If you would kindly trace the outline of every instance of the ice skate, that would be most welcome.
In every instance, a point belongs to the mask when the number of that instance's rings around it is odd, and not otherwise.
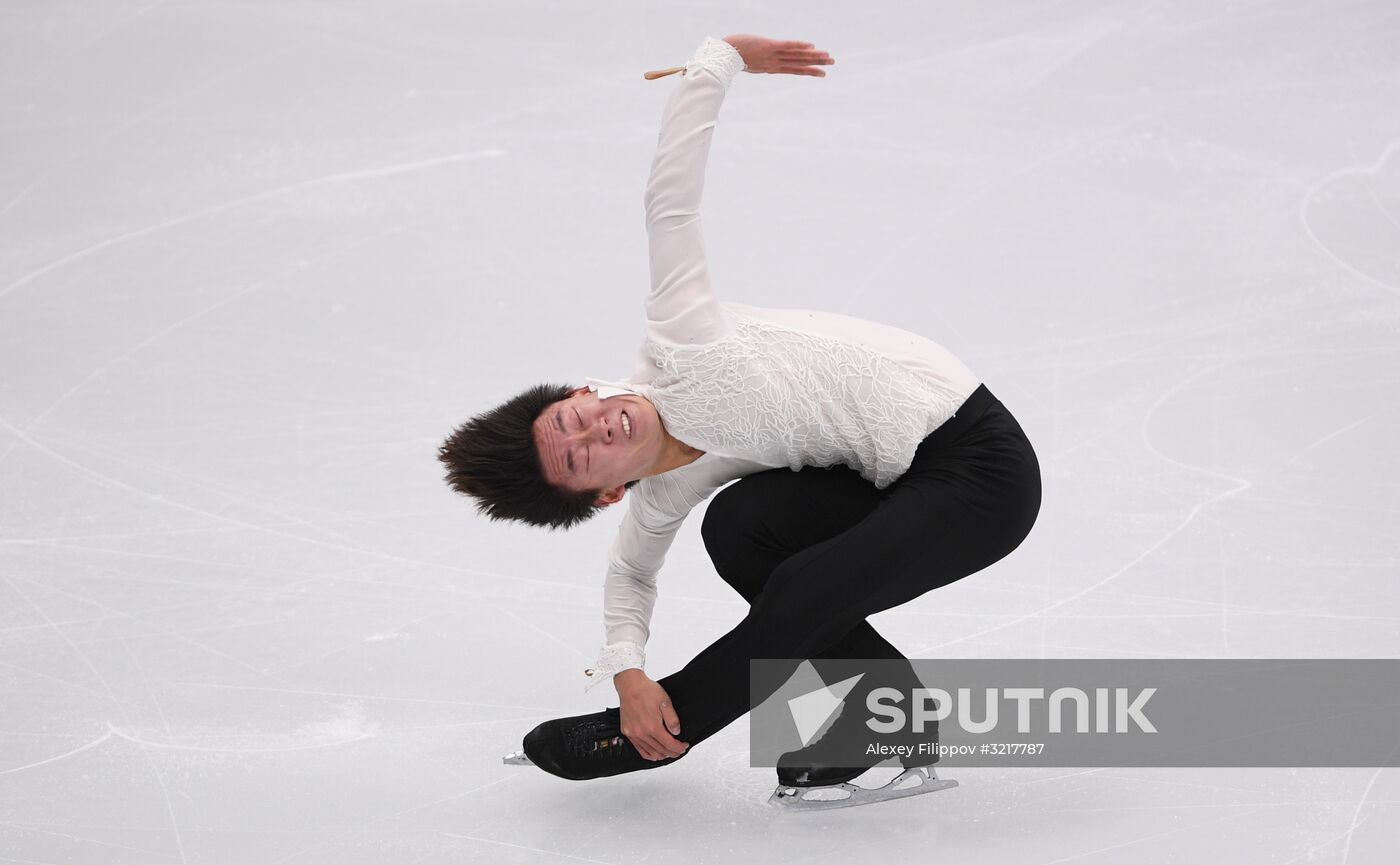
[[[830,730],[815,742],[804,747],[781,755],[777,763],[778,788],[813,788],[838,785],[848,782],[872,768],[868,765],[844,766],[841,757],[832,751],[831,744],[839,738],[837,734]],[[848,713],[842,713],[832,730],[840,728]],[[848,753],[845,761],[850,762]]]
[[[524,737],[523,750],[504,756],[503,763],[509,765],[532,765],[559,777],[571,780],[586,780],[659,767],[677,761],[679,757],[655,761],[644,758],[620,731],[619,708],[611,708],[595,713],[547,721],[539,725]]]
[[[911,796],[957,786],[957,781],[938,779],[932,766],[937,762],[937,724],[930,729],[931,737],[906,735],[901,743],[910,747],[910,754],[900,758],[903,771],[883,786],[872,788],[862,787],[851,782],[874,766],[841,767],[842,757],[831,744],[841,739],[840,728],[851,725],[847,713],[843,712],[831,729],[813,744],[780,756],[777,767],[778,785],[769,799],[769,803],[794,810],[821,810],[866,804]]]

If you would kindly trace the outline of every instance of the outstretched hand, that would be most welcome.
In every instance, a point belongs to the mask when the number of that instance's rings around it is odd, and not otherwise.
[[[740,53],[746,67],[746,71],[754,73],[811,75],[825,78],[825,71],[816,67],[824,65],[831,65],[835,62],[827,52],[816,49],[812,43],[794,40],[778,40],[750,34],[736,34],[723,38]]]

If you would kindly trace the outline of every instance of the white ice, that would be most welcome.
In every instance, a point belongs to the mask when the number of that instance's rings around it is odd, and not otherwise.
[[[1390,657],[1400,644],[1400,49],[1400,15],[1392,2],[974,3],[151,2],[13,0],[0,11],[0,862],[291,865],[381,863],[684,863],[897,861],[1042,863],[1191,862],[1354,863],[1395,861],[1400,775],[1380,769],[946,770],[963,785],[940,794],[823,815],[777,815],[765,805],[773,770],[748,767],[748,721],[739,721],[674,767],[581,785],[499,762],[539,720],[608,705],[610,686],[580,693],[600,639],[602,562],[618,512],[568,534],[488,524],[443,485],[434,449],[452,426],[535,381],[625,376],[639,337],[647,269],[641,193],[670,79],[644,82],[642,71],[683,63],[704,36],[748,32],[811,40],[838,59],[827,79],[740,75],[717,128],[705,204],[708,252],[723,296],[745,303],[830,309],[910,328],[956,351],[1019,418],[1039,451],[1047,492],[1036,531],[1009,559],[875,619],[893,642],[922,657]],[[648,665],[665,674],[740,619],[746,607],[711,571],[694,516],[664,569]]]

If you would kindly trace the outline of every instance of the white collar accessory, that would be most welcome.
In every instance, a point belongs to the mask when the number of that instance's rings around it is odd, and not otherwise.
[[[595,378],[586,378],[589,390],[596,392],[601,401],[621,394],[640,395],[636,391],[622,386],[617,383]]]

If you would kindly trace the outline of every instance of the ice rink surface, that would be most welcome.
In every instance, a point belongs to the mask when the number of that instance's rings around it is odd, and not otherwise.
[[[814,816],[772,812],[772,769],[749,768],[745,719],[666,769],[581,785],[499,762],[539,720],[610,706],[611,686],[581,692],[600,641],[603,559],[620,511],[566,534],[488,524],[444,486],[434,450],[454,425],[534,382],[625,376],[639,341],[648,274],[641,196],[671,78],[646,83],[642,71],[684,63],[704,36],[746,32],[813,41],[837,58],[826,79],[740,74],[727,96],[709,164],[704,230],[721,296],[753,305],[828,309],[907,327],[955,351],[1020,420],[1040,454],[1046,494],[1037,529],[1007,560],[873,620],[893,642],[918,657],[1388,657],[1400,634],[1400,11],[1392,2],[894,3],[12,2],[0,16],[0,862],[225,865],[646,862],[1393,863],[1400,843],[1400,773],[1370,769],[948,769],[955,791]],[[745,605],[711,570],[692,516],[662,572],[648,668],[666,674],[743,617]]]

